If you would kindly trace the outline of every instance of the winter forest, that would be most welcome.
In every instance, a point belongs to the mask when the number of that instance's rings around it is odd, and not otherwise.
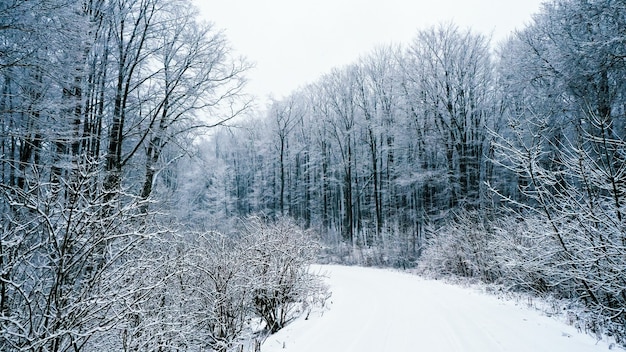
[[[242,339],[255,339],[255,323],[268,333],[281,329],[294,314],[305,314],[308,306],[323,303],[326,288],[307,268],[312,261],[417,269],[425,275],[463,277],[500,285],[508,290],[563,298],[583,307],[579,317],[589,331],[614,336],[618,343],[626,345],[626,4],[621,0],[554,0],[547,2],[528,25],[500,43],[492,43],[487,35],[448,23],[429,28],[418,27],[412,43],[377,47],[350,65],[336,69],[261,110],[245,93],[246,73],[252,64],[234,55],[223,32],[200,19],[190,0],[3,0],[0,5],[0,351],[243,351]]]

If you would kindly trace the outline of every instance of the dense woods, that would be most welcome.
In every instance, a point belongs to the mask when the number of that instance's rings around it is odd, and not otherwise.
[[[233,55],[222,32],[200,20],[188,0],[145,0],[35,1],[7,0],[0,3],[0,350],[10,351],[183,350],[238,350],[244,337],[256,339],[250,319],[257,319],[267,332],[276,332],[294,313],[324,298],[324,289],[306,269],[311,260],[418,268],[425,274],[471,277],[518,291],[569,299],[587,309],[576,318],[579,329],[613,336],[623,345],[626,339],[626,3],[615,0],[554,0],[545,4],[529,24],[501,43],[492,43],[487,36],[449,23],[418,30],[411,44],[379,46],[353,63],[333,70],[259,112],[244,93],[246,61]]]
[[[246,110],[250,102],[242,93],[247,62],[232,55],[225,37],[210,24],[200,21],[189,1],[152,0],[42,1],[9,0],[0,4],[0,351],[100,351],[231,350],[241,345],[244,335],[251,339],[263,328],[274,332],[323,290],[306,268],[317,248],[309,235],[286,219],[274,224],[258,219],[235,221],[218,229],[206,219],[192,222],[179,219],[168,200],[177,187],[175,161],[194,153],[194,139]],[[250,320],[257,317],[266,323],[255,330]]]
[[[553,1],[545,4],[530,24],[501,43],[493,43],[485,36],[450,23],[418,30],[411,44],[377,47],[350,65],[338,68],[283,99],[272,102],[265,116],[243,123],[243,128],[222,130],[205,147],[211,150],[210,163],[221,165],[219,175],[209,180],[212,188],[218,182],[223,193],[213,209],[221,214],[291,216],[306,228],[316,228],[326,245],[326,260],[405,267],[416,266],[433,275],[458,275],[501,284],[511,289],[571,299],[590,309],[578,324],[588,331],[610,333],[623,341],[626,301],[626,238],[624,218],[626,187],[625,144],[626,6],[620,1]]]

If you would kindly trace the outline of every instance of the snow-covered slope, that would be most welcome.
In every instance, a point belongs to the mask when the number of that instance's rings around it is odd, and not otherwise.
[[[262,348],[262,352],[353,352],[456,351],[477,352],[500,351],[539,352],[575,352],[606,351],[610,348],[606,342],[597,342],[591,337],[577,332],[575,328],[536,312],[476,291],[436,281],[423,279],[413,275],[378,269],[335,266],[322,266],[318,269],[327,273],[332,295],[329,301],[330,309],[323,312],[312,313],[307,320],[300,318],[276,334],[268,337]]]

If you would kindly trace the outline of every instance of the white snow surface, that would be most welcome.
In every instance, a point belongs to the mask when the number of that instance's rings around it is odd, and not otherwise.
[[[434,351],[451,352],[457,351],[472,352],[506,351],[515,352],[578,352],[609,351],[609,344],[579,332],[573,327],[519,304],[482,293],[477,290],[425,279],[411,274],[381,269],[324,265],[313,267],[326,275],[332,295],[327,303],[328,309],[312,312],[307,319],[302,316],[277,333],[267,338],[262,347],[262,352],[375,352]]]

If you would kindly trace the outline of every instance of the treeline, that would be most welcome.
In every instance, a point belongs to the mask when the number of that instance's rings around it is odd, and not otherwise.
[[[193,222],[179,221],[170,201],[176,185],[175,161],[193,153],[197,136],[245,111],[250,103],[242,93],[247,62],[232,55],[224,34],[199,19],[189,0],[34,0],[4,0],[0,2],[0,351],[226,351],[241,348],[244,336],[253,337],[263,329],[272,333],[284,325],[294,312],[323,291],[308,272],[308,264],[317,248],[310,235],[285,219],[274,224],[255,219],[225,223],[218,229],[206,219]]]
[[[267,114],[248,121],[237,120],[238,128],[212,130],[209,142],[196,138],[247,110],[249,102],[242,93],[247,62],[232,56],[224,35],[197,17],[188,0],[8,1],[0,2],[0,349],[14,351],[163,350],[239,349],[242,335],[252,332],[252,318],[270,331],[280,328],[293,311],[322,291],[305,271],[317,247],[303,228],[316,230],[330,260],[400,266],[417,266],[430,274],[474,277],[516,289],[578,300],[590,310],[577,324],[583,329],[609,333],[624,343],[626,314],[626,162],[626,4],[616,0],[559,0],[546,3],[530,24],[493,49],[487,36],[448,24],[419,31],[410,45],[380,47],[349,66],[338,68],[268,107]],[[277,223],[238,219],[254,214]]]
[[[283,100],[273,103],[266,118],[251,122],[242,129],[221,134],[214,138],[216,156],[230,166],[233,176],[226,181],[234,202],[225,202],[227,210],[241,215],[259,212],[272,216],[289,215],[302,220],[304,225],[319,227],[336,241],[366,246],[382,243],[385,234],[394,228],[413,237],[407,240],[415,255],[423,243],[423,226],[449,217],[448,213],[454,209],[473,209],[490,202],[492,196],[484,185],[493,178],[493,169],[485,161],[492,152],[490,148],[490,131],[499,129],[503,118],[494,90],[495,80],[488,39],[484,36],[461,30],[450,24],[420,32],[410,48],[390,46],[378,48],[355,64],[334,71]]]
[[[350,65],[336,69],[285,98],[272,103],[267,115],[243,124],[243,128],[223,131],[212,138],[211,159],[220,169],[200,179],[213,197],[198,199],[201,208],[216,214],[290,216],[322,233],[336,259],[398,266],[417,265],[432,272],[476,277],[517,289],[579,300],[593,310],[586,329],[611,333],[623,342],[626,301],[626,234],[625,230],[626,164],[626,86],[626,5],[621,1],[585,1],[561,0],[546,3],[530,24],[493,49],[487,36],[447,24],[419,31],[410,45],[380,47]]]

